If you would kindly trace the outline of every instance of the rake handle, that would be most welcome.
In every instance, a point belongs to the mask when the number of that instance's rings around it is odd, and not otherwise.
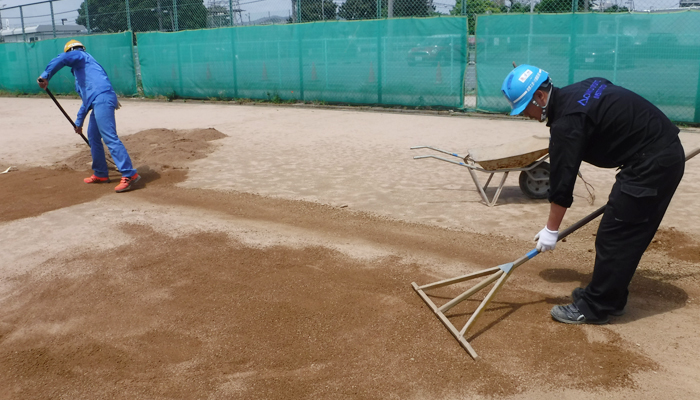
[[[77,126],[59,103],[52,93],[48,87],[46,87],[45,90],[50,97],[66,118],[71,124],[73,126],[74,130],[77,129]],[[87,138],[81,133],[79,133],[79,134],[88,146],[89,147],[91,147],[89,142]],[[107,161],[111,164],[116,167],[116,164],[111,160],[107,159]]]
[[[577,230],[591,221],[602,214],[605,210],[606,205],[603,205],[592,213],[575,223],[565,229],[559,234],[558,241],[561,240],[570,234]],[[697,148],[686,154],[685,160],[687,161],[691,159],[700,153],[700,148]]]
[[[50,97],[63,114],[69,122],[70,122],[74,129],[77,129],[77,126],[59,103],[52,93],[48,87],[46,87],[45,90]],[[90,147],[89,141],[87,139],[81,132],[80,135],[88,146]]]

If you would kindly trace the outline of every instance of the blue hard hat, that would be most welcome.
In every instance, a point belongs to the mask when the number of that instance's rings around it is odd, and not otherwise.
[[[533,97],[535,91],[547,80],[549,76],[547,72],[537,67],[530,65],[522,64],[511,71],[505,79],[502,86],[502,91],[509,102],[512,109],[510,115],[517,115],[523,112]]]

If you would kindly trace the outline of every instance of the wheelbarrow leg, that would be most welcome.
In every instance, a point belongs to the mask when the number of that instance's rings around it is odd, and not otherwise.
[[[476,187],[487,206],[491,207],[496,204],[509,173],[509,171],[504,172],[502,179],[492,200],[489,200],[485,192],[485,190],[494,174],[495,173],[491,173],[488,179],[487,183],[483,188],[480,184],[476,172],[471,168],[469,168],[469,172],[474,182]]]

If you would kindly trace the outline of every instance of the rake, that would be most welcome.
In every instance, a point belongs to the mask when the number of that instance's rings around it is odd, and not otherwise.
[[[413,282],[412,287],[436,315],[458,342],[469,354],[475,361],[480,358],[465,337],[467,333],[516,268],[533,258],[540,253],[537,249],[533,249],[523,256],[512,262],[449,279],[443,280],[420,286]],[[495,282],[495,284],[470,317],[462,329],[458,330],[447,317],[445,313],[457,305]],[[437,306],[424,291],[484,277],[487,277],[469,289],[441,306]],[[606,207],[605,205],[562,231],[558,237],[558,241],[563,239],[602,214]],[[700,153],[700,147],[686,154],[686,161]]]
[[[45,90],[50,97],[66,118],[70,122],[74,129],[78,129],[76,125],[71,118],[66,112],[54,96],[48,87],[46,87]],[[78,133],[81,137],[89,147],[91,147],[89,141],[82,133]],[[115,163],[108,158],[105,160],[111,164],[118,170]]]

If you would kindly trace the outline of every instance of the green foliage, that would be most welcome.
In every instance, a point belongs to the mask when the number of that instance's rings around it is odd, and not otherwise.
[[[337,5],[331,0],[297,0],[301,2],[301,16],[302,22],[307,22],[325,20],[336,20]]]
[[[616,5],[612,5],[614,6],[609,7],[604,10],[604,12],[612,12],[610,13],[619,12],[627,12],[631,11],[626,7],[623,7]]]
[[[543,0],[535,6],[534,11],[542,13],[568,13],[572,12],[572,7],[573,3],[572,0]],[[586,11],[586,6],[589,11],[594,7],[596,2],[593,0],[577,0],[577,12]]]
[[[377,19],[377,0],[347,0],[338,8],[338,17],[346,20]],[[392,17],[425,17],[435,14],[435,9],[431,0],[394,0]],[[381,9],[381,18],[387,18],[389,13],[388,0],[379,0]]]
[[[479,15],[495,13],[501,13],[501,7],[493,1],[487,0],[468,0],[466,4],[466,13],[468,16],[469,35],[475,35],[475,29],[476,15]],[[463,0],[457,0],[455,5],[450,12],[451,15],[464,15],[462,8],[463,8]]]
[[[343,19],[349,20],[372,19],[377,19],[377,0],[347,0],[338,8],[338,16]],[[382,8],[386,8],[387,0],[381,0]]]
[[[276,91],[274,94],[274,95],[269,92],[267,92],[268,101],[272,102],[270,103],[280,104],[284,102]]]
[[[423,0],[395,0],[393,6],[393,17],[425,17],[431,15],[434,11],[434,7],[431,2]],[[383,14],[388,14],[388,9],[384,10]]]
[[[203,3],[195,0],[176,0],[177,20],[177,27],[175,23],[174,5],[172,1],[166,0],[129,0],[132,31],[136,32],[159,31],[169,31],[206,28],[207,10]],[[90,19],[89,23],[91,32],[121,32],[128,28],[125,2],[109,0],[87,0]],[[88,26],[85,10],[85,2],[82,2],[78,11],[79,15],[76,20],[77,24]]]
[[[506,7],[505,5],[501,7],[501,11],[505,13],[529,13],[530,11],[530,6],[529,2],[523,3],[512,0],[511,3],[510,7]]]

